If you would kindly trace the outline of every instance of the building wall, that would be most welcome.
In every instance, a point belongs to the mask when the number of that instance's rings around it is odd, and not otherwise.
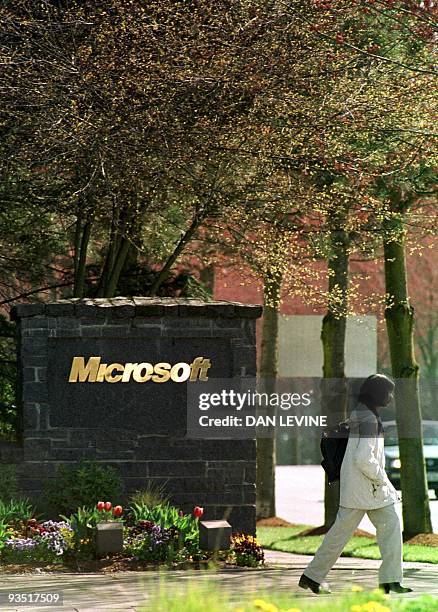
[[[278,373],[279,377],[318,377],[322,376],[323,358],[323,349],[321,340],[322,316],[316,315],[279,315],[279,342]],[[376,372],[377,364],[377,341],[376,318],[372,316],[351,317],[347,318],[346,343],[345,347],[346,361],[346,377],[365,377]]]
[[[316,392],[319,387],[319,380],[322,375],[323,355],[321,339],[322,316],[316,315],[279,315],[278,377],[300,379],[304,389],[313,388]],[[362,379],[377,371],[377,341],[376,318],[371,315],[361,317],[349,317],[347,321],[346,346],[346,377],[353,379]],[[281,465],[298,464],[319,464],[321,460],[319,444],[319,437],[312,436],[305,432],[301,435],[291,436],[289,432],[278,431],[277,440],[277,463]],[[314,378],[315,380],[306,384],[307,378]],[[354,404],[354,397],[350,397],[350,403]]]

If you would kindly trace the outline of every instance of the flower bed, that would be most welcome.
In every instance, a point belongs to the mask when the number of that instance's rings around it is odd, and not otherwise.
[[[87,571],[100,570],[113,571],[130,569],[139,570],[157,566],[198,568],[213,563],[225,566],[230,564],[251,567],[257,567],[263,564],[263,551],[254,538],[246,534],[234,534],[231,541],[231,549],[214,553],[199,549],[199,522],[204,510],[196,505],[192,513],[186,514],[168,503],[149,506],[143,503],[133,503],[125,510],[119,505],[113,506],[110,501],[100,501],[92,508],[82,507],[69,516],[61,516],[58,521],[37,519],[29,502],[11,502],[0,507],[0,561],[4,572],[10,567],[13,571],[44,565],[47,569],[61,571],[66,568]],[[100,555],[96,541],[97,524],[122,523],[118,531],[121,540],[123,532],[123,545],[118,553],[110,555]]]

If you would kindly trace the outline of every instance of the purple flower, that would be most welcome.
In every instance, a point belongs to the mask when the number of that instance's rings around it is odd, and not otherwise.
[[[5,540],[5,546],[6,546],[14,550],[22,551],[31,549],[35,548],[38,544],[36,540],[29,538],[16,538],[12,539]]]
[[[68,547],[68,545],[59,529],[64,529],[70,531],[72,531],[71,527],[66,523],[62,522],[56,523],[52,521],[47,521],[49,522],[43,524],[44,528],[47,524],[48,529],[40,536],[42,542],[44,542],[48,549],[54,552],[58,556],[62,555]]]
[[[65,529],[69,531],[73,531],[71,527],[67,522],[63,521],[55,522],[57,521],[55,521],[50,520],[43,523],[42,522],[42,526],[46,531],[50,532],[54,532],[62,530],[60,529]]]

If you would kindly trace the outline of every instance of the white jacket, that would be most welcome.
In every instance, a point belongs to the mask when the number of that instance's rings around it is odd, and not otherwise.
[[[340,473],[340,500],[339,505],[349,508],[362,509],[368,510],[383,507],[399,501],[397,492],[389,480],[385,470],[384,440],[383,435],[378,436],[378,422],[376,416],[366,407],[360,404],[353,410],[349,419],[350,433]]]

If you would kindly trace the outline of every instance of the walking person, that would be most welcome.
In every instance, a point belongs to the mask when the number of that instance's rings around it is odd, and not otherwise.
[[[299,586],[315,593],[331,593],[329,586],[324,580],[366,513],[375,527],[377,540],[382,559],[379,571],[379,585],[387,594],[391,591],[399,593],[409,592],[413,590],[402,585],[403,574],[402,567],[402,537],[400,520],[395,508],[399,498],[385,471],[385,463],[383,429],[378,410],[390,404],[395,385],[387,376],[376,374],[366,379],[361,387],[356,408],[352,412],[349,420],[350,432],[340,472],[340,493],[339,508],[335,522],[325,536],[321,545],[299,579]]]

